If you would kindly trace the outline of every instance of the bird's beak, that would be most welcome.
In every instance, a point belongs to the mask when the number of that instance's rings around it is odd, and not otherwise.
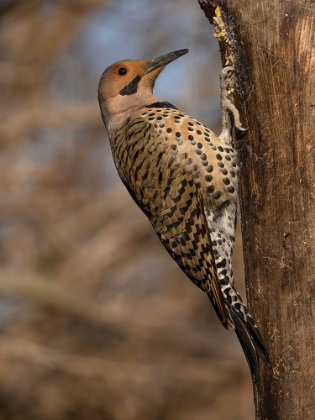
[[[165,54],[153,60],[143,68],[144,73],[147,74],[157,69],[161,69],[162,70],[166,65],[185,54],[187,54],[189,50],[187,49],[182,49]]]

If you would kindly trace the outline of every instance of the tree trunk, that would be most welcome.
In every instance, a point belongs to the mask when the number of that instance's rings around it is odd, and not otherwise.
[[[235,91],[235,102],[240,111],[242,124],[250,129],[243,139],[235,139],[235,144],[238,149],[241,169],[240,178],[240,198],[246,279],[249,306],[265,340],[273,364],[274,374],[263,362],[260,367],[261,375],[256,393],[256,419],[306,420],[315,418],[315,322],[315,181],[314,158],[315,130],[315,12],[314,1],[254,0],[228,0],[220,3],[221,18],[215,1],[199,0],[201,6],[211,23],[215,23],[216,35],[220,42],[224,65],[234,65],[236,78]]]

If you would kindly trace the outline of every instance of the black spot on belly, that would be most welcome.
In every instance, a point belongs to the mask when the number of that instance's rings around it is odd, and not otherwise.
[[[228,177],[224,177],[226,178],[223,178],[223,182],[225,185],[229,185],[230,183],[230,181]]]
[[[209,188],[208,186],[206,191],[209,193],[213,193],[215,191],[215,187],[212,185],[209,186]]]
[[[219,199],[221,197],[221,193],[219,191],[215,191],[212,195],[212,198],[215,199]]]

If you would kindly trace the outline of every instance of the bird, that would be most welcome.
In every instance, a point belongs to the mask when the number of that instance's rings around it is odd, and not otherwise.
[[[98,97],[101,114],[108,135],[115,166],[122,181],[133,199],[150,221],[158,237],[170,255],[190,280],[208,296],[223,326],[234,329],[245,354],[252,376],[257,374],[260,358],[270,364],[270,359],[260,332],[234,285],[232,258],[235,236],[238,195],[238,167],[236,150],[232,146],[228,130],[226,113],[233,112],[238,127],[242,129],[237,111],[228,99],[229,94],[222,92],[221,99],[223,128],[222,135],[218,136],[203,124],[176,108],[173,104],[156,98],[153,93],[155,82],[162,70],[170,63],[187,53],[187,48],[162,55],[152,60],[146,61],[128,59],[111,64],[102,74],[98,89]],[[221,73],[221,89],[226,75],[231,68]]]

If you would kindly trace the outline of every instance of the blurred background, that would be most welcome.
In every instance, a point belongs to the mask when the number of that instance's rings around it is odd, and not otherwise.
[[[254,416],[251,383],[248,368],[234,333],[225,331],[219,322],[206,296],[189,281],[167,254],[155,235],[148,221],[133,202],[117,176],[97,102],[97,86],[102,71],[113,62],[126,58],[151,59],[176,49],[189,48],[190,53],[169,66],[161,75],[156,86],[156,96],[172,103],[220,133],[219,89],[220,55],[217,41],[212,37],[212,28],[195,0],[0,0],[0,193],[0,419],[83,420],[95,419],[122,420],[251,420]],[[239,237],[235,253],[236,281],[244,296],[241,242]]]

